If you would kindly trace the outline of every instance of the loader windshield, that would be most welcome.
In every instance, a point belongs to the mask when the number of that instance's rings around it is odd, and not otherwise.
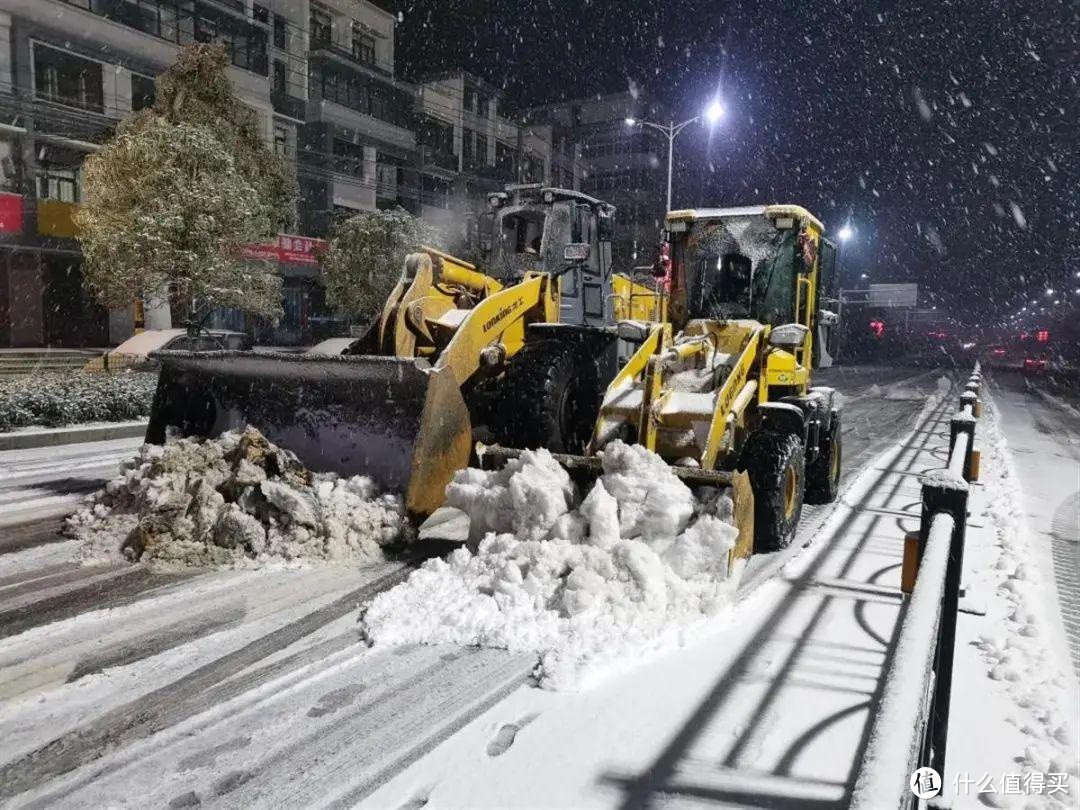
[[[526,207],[506,210],[498,221],[492,266],[491,270],[494,275],[504,281],[520,278],[527,272],[541,270],[544,229],[547,217],[543,210]]]
[[[685,244],[683,261],[687,270],[687,302],[690,318],[727,319],[752,318],[769,324],[789,321],[792,303],[794,231],[779,231],[764,217],[734,217],[697,224]]]

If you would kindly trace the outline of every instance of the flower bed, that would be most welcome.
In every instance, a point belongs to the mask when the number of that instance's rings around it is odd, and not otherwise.
[[[115,422],[142,418],[149,415],[157,380],[157,373],[126,372],[120,373],[88,373],[81,371],[42,372],[0,380],[0,433],[33,426],[56,427],[91,422]]]

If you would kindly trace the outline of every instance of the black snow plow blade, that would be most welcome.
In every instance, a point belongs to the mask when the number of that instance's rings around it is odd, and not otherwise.
[[[471,426],[467,408],[456,381],[448,370],[434,371],[426,361],[378,356],[328,357],[228,351],[207,353],[160,352],[153,355],[162,365],[146,438],[149,443],[164,443],[169,428],[185,436],[216,437],[227,431],[252,425],[277,445],[293,451],[310,470],[369,476],[384,490],[403,493],[410,516],[417,520],[441,505],[445,487],[455,471],[468,465],[471,442]]]

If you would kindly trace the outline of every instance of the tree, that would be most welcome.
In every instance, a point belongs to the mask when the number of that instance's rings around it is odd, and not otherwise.
[[[151,114],[164,117],[173,122],[207,126],[233,154],[237,170],[256,188],[260,198],[268,208],[273,229],[271,237],[280,231],[290,231],[295,225],[296,216],[297,182],[291,162],[269,149],[260,128],[257,114],[236,96],[228,77],[229,57],[223,45],[196,44],[182,49],[173,65],[157,78]]]
[[[162,117],[149,116],[136,127],[122,129],[113,141],[86,161],[84,204],[76,215],[84,255],[87,283],[100,301],[110,307],[124,306],[148,291],[172,289],[178,297],[200,307],[231,306],[274,317],[281,312],[281,278],[267,263],[238,258],[241,244],[263,241],[272,230],[269,207],[261,201],[257,189],[240,172],[232,153],[204,126],[174,123]]]
[[[439,240],[437,232],[419,219],[400,208],[391,210],[364,212],[338,222],[333,228],[328,248],[322,259],[322,275],[328,302],[340,315],[372,317],[381,307],[401,276],[406,255],[417,250],[422,245],[436,245]]]
[[[268,242],[295,223],[296,180],[291,166],[269,149],[259,130],[256,114],[235,96],[227,75],[228,57],[223,46],[195,45],[182,50],[173,66],[158,78],[154,105],[123,120],[114,139],[85,161],[84,203],[76,214],[85,261],[84,273],[91,291],[107,306],[125,306],[137,298],[167,290],[201,310],[228,305],[273,318],[281,315],[280,278],[271,264],[240,258],[241,245]]]

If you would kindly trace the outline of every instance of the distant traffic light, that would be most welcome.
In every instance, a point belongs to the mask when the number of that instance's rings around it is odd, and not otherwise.
[[[877,338],[881,338],[885,330],[885,323],[879,319],[874,319],[869,322],[869,327],[875,336]]]
[[[1049,339],[1049,330],[1037,330],[1035,334],[1036,340],[1039,343],[1047,343]]]

